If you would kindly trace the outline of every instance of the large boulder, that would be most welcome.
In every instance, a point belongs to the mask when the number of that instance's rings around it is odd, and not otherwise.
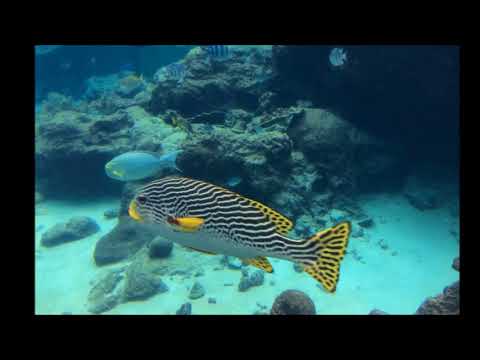
[[[386,184],[400,184],[399,180],[404,177],[397,154],[397,150],[359,129],[350,122],[327,110],[319,108],[308,108],[303,110],[303,115],[290,124],[287,135],[292,139],[294,148],[300,150],[310,162],[314,164],[322,178],[327,181],[326,185],[334,190],[345,192],[349,191],[378,189]]]
[[[101,266],[117,262],[128,258],[138,252],[143,246],[151,241],[157,235],[155,230],[136,221],[126,216],[122,216],[119,220],[118,224],[107,234],[98,241],[95,247],[94,254],[94,258],[96,265]]]
[[[44,232],[41,239],[41,243],[43,246],[50,247],[77,240],[87,237],[99,231],[100,229],[97,223],[92,219],[88,217],[73,217],[68,222],[56,224],[51,228]]]
[[[270,63],[271,51],[257,48],[233,49],[231,58],[220,60],[210,59],[205,52],[195,49],[188,54],[184,60],[187,71],[185,79],[182,83],[173,85],[171,80],[167,78],[160,78],[154,91],[148,108],[152,113],[157,114],[168,109],[177,109],[182,116],[193,116],[199,113],[222,109],[239,108],[253,111],[259,106],[259,98],[267,90],[272,71]]]

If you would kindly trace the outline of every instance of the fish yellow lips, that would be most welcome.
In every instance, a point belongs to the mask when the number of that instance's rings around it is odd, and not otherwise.
[[[141,221],[143,220],[142,218],[137,211],[136,206],[137,206],[134,200],[133,199],[130,203],[128,211],[130,217],[137,221]]]
[[[197,231],[204,222],[204,219],[195,217],[188,217],[180,218],[168,217],[167,220],[168,223],[173,226],[178,230],[185,232],[193,232]]]

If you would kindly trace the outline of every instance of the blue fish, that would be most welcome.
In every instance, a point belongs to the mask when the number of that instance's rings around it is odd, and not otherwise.
[[[330,53],[329,58],[330,64],[336,67],[341,66],[343,66],[347,61],[347,55],[346,51],[342,48],[333,48]]]
[[[39,225],[35,228],[35,232],[41,231],[44,227],[44,226],[45,225],[41,224]]]
[[[174,63],[169,65],[165,68],[167,76],[171,79],[173,80],[177,80],[180,84],[184,80],[186,73],[186,68],[184,64]]]
[[[230,54],[230,50],[228,46],[226,45],[212,45],[208,46],[203,46],[201,47],[210,57],[215,58],[227,58]]]
[[[154,153],[138,151],[127,152],[116,157],[105,165],[105,169],[106,173],[110,178],[121,181],[132,181],[144,179],[153,176],[163,169],[169,168],[173,168],[181,172],[176,165],[176,159],[181,150],[177,150],[160,156],[160,155]]]

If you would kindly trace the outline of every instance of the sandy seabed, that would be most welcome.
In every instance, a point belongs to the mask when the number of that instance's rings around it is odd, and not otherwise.
[[[252,288],[245,292],[239,292],[237,288],[241,275],[240,271],[228,269],[218,270],[221,257],[188,252],[175,244],[172,255],[167,261],[175,262],[188,261],[196,264],[204,270],[204,276],[187,278],[179,276],[166,276],[162,278],[169,288],[168,292],[155,295],[148,300],[124,303],[103,314],[174,314],[184,302],[192,303],[192,314],[252,314],[262,306],[270,307],[277,295],[286,289],[296,289],[306,292],[315,303],[317,314],[368,314],[372,309],[377,308],[392,314],[413,314],[427,296],[436,296],[446,286],[457,280],[460,275],[451,266],[453,260],[459,253],[459,244],[452,231],[459,233],[459,220],[451,215],[446,207],[422,212],[412,207],[402,195],[385,194],[365,197],[360,200],[360,204],[375,221],[375,226],[365,231],[365,236],[350,239],[348,253],[342,263],[340,281],[335,294],[328,294],[318,286],[316,281],[304,273],[295,273],[292,263],[282,260],[270,259],[275,270],[273,274],[265,274],[265,283],[261,286]],[[37,228],[42,225],[42,229],[35,232],[35,314],[87,314],[87,297],[94,281],[105,272],[122,264],[98,268],[93,261],[94,244],[115,226],[117,219],[107,220],[103,215],[105,210],[119,206],[119,200],[107,199],[102,201],[82,203],[46,201],[38,205],[38,213],[35,219]],[[86,238],[47,249],[39,244],[42,233],[56,223],[66,221],[73,216],[88,216],[96,220],[101,229],[98,233]],[[206,296],[196,300],[188,299],[189,289],[196,280],[200,281],[206,290]],[[208,302],[210,297],[217,299],[215,305]]]

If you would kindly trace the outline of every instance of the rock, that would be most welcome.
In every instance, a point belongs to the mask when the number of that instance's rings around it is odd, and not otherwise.
[[[286,290],[276,297],[270,311],[270,315],[315,315],[316,313],[315,305],[308,295],[303,292],[296,290]]]
[[[35,136],[35,158],[36,174],[40,178],[49,178],[42,188],[43,194],[48,197],[50,193],[59,196],[64,193],[68,195],[74,193],[78,195],[92,196],[92,194],[117,194],[122,184],[118,182],[114,182],[105,175],[104,167],[106,163],[116,156],[131,149],[131,142],[126,133],[127,129],[133,125],[124,111],[118,111],[111,115],[98,115],[69,110],[67,111],[60,111],[51,116],[45,121],[38,124],[38,136]]]
[[[358,220],[358,225],[364,228],[369,228],[374,226],[374,222],[373,219],[368,217],[368,218],[363,219],[359,221]]]
[[[99,231],[100,229],[97,223],[92,219],[88,217],[74,217],[65,223],[58,223],[43,233],[41,240],[41,245],[48,247],[55,246],[63,243],[82,239]]]
[[[458,133],[458,122],[447,121],[458,114],[459,80],[457,74],[460,54],[455,46],[438,47],[426,46],[342,46],[347,55],[347,61],[344,67],[334,68],[328,60],[332,46],[285,46],[281,45],[272,47],[272,61],[274,73],[274,90],[283,99],[289,99],[291,103],[299,99],[309,100],[317,107],[326,108],[356,122],[364,128],[383,135],[387,139],[392,139],[388,145],[396,143],[404,147],[405,154],[424,154],[427,149],[433,160],[440,153],[451,159],[450,164],[459,164],[454,159],[458,159],[459,142],[451,142],[451,136]],[[392,168],[390,180],[400,173],[400,179],[406,175],[403,170]],[[372,186],[382,185],[373,176],[367,176]],[[404,135],[396,141],[393,140],[400,131]],[[438,127],[434,134],[431,133],[432,123]],[[422,96],[422,106],[418,106],[418,100]],[[398,105],[398,98],[402,98],[402,106]],[[381,174],[390,175],[383,168]],[[412,109],[416,109],[415,116],[412,116]],[[376,167],[383,167],[379,162]],[[371,169],[376,170],[373,163]]]
[[[204,296],[205,294],[205,290],[203,286],[197,281],[196,281],[192,287],[191,289],[188,297],[193,300],[198,299]]]
[[[119,215],[119,209],[111,208],[113,209],[109,209],[104,212],[104,216],[106,219],[110,219],[117,218]]]
[[[167,257],[171,254],[173,247],[173,243],[170,241],[163,238],[164,237],[157,236],[150,242],[149,247],[149,256],[152,258],[163,258]]]
[[[380,239],[377,243],[383,251],[384,250],[388,250],[389,248],[388,244],[386,243],[384,239]]]
[[[435,297],[426,299],[417,310],[415,314],[420,315],[455,315],[460,313],[459,290],[459,281],[455,281],[452,285],[448,286],[444,289],[442,294],[440,294]]]
[[[144,300],[149,298],[158,293],[163,293],[169,290],[168,286],[162,281],[160,277],[154,275],[146,269],[141,261],[134,261],[126,270],[125,286],[123,292],[123,301]]]
[[[240,282],[238,286],[238,291],[242,292],[246,291],[250,288],[255,286],[259,286],[263,284],[264,282],[264,272],[261,270],[257,270],[255,271],[251,274],[248,273],[248,270],[244,269],[246,270],[242,270],[242,276]]]
[[[216,299],[214,298],[208,298],[208,303],[211,304],[216,304]]]
[[[187,302],[187,303],[182,304],[180,308],[176,311],[176,315],[191,315],[192,311],[192,307],[191,303]]]
[[[368,315],[389,315],[389,314],[381,310],[377,309],[373,309]]]
[[[332,209],[329,214],[330,220],[333,224],[335,224],[343,221],[348,219],[348,214],[345,212],[341,210],[337,209]]]
[[[177,157],[177,165],[186,175],[216,183],[220,179],[226,180],[233,176],[243,178],[242,186],[249,187],[265,194],[271,193],[273,189],[281,188],[282,180],[288,171],[290,154],[292,149],[292,143],[287,135],[278,131],[269,131],[257,134],[250,134],[244,131],[236,132],[231,128],[224,127],[209,133],[195,133],[183,143],[183,152]]]
[[[456,271],[460,271],[460,260],[458,256],[457,258],[455,258],[452,264],[452,268],[456,270]]]
[[[148,106],[149,111],[156,114],[166,109],[178,109],[182,116],[189,117],[201,113],[211,111],[212,108],[219,110],[227,110],[233,108],[240,108],[253,112],[259,105],[259,98],[267,91],[271,75],[271,70],[270,62],[271,52],[253,48],[248,50],[239,49],[232,50],[232,56],[221,62],[210,62],[203,52],[191,52],[184,60],[189,72],[185,81],[179,86],[172,86],[171,80],[157,77],[157,86],[153,91],[151,100]]]
[[[122,216],[119,220],[118,224],[107,234],[98,241],[95,247],[94,254],[94,258],[96,265],[100,266],[120,261],[126,259],[134,254],[145,244],[152,240],[156,235],[154,229],[147,227],[139,223],[128,217]]]
[[[354,238],[356,238],[364,236],[364,231],[362,227],[361,227],[356,223],[352,223],[352,231],[351,236]]]
[[[240,270],[242,267],[242,262],[239,258],[231,256],[223,256],[221,260],[221,263],[225,265],[230,269],[235,270]]]
[[[410,192],[411,193],[405,193],[404,195],[412,206],[422,211],[438,208],[438,201],[435,195],[431,193],[418,192],[414,193]]]
[[[124,273],[125,267],[120,269],[114,270],[109,272],[103,277],[93,286],[88,295],[88,311],[95,314],[99,314],[105,312],[114,308],[117,304],[121,302],[121,294],[123,287],[121,283],[124,278]]]

